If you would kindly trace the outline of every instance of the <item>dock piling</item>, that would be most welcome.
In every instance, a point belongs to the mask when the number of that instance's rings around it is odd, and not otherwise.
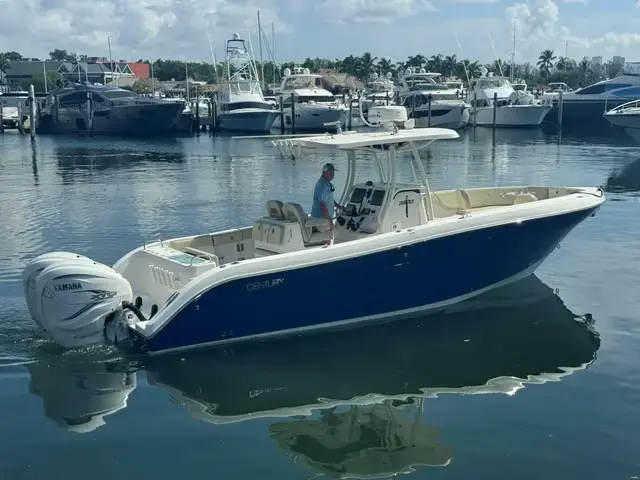
[[[87,101],[86,105],[87,115],[87,130],[89,131],[89,135],[92,136],[93,134],[94,107],[92,93],[87,91]]]
[[[20,134],[24,134],[24,130],[23,111],[23,106],[22,101],[18,101],[17,105],[18,117],[18,130]]]
[[[34,86],[31,84],[29,88],[29,126],[31,141],[35,140],[36,130],[36,116],[35,114],[36,110],[35,105],[36,107],[35,93]]]
[[[351,131],[352,129],[353,106],[353,97],[351,96],[349,96],[349,111],[348,115],[349,115],[348,119],[348,123],[347,128],[348,126],[348,131]]]
[[[473,126],[475,130],[475,128],[477,124],[477,92],[474,92],[473,103]]]
[[[284,112],[283,101],[283,97],[281,94],[279,97],[280,123],[280,134],[284,136],[285,130],[285,123]]]
[[[562,128],[563,116],[563,92],[561,91],[559,92],[558,103],[558,125],[560,129]]]
[[[292,134],[295,135],[296,133],[296,116],[295,109],[296,111],[295,102],[295,96],[293,92],[291,94],[291,126]]]
[[[493,132],[492,135],[493,144],[495,145],[496,135],[496,130],[497,108],[497,103],[498,101],[497,92],[494,92],[493,101],[493,110],[492,129]]]

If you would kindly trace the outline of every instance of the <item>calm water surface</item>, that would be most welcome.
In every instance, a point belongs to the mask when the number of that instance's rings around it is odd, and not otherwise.
[[[179,236],[248,224],[265,213],[265,201],[274,198],[298,202],[309,210],[312,189],[322,164],[331,158],[340,169],[343,159],[316,154],[296,161],[283,159],[263,141],[208,136],[154,141],[39,137],[33,146],[28,138],[9,133],[0,138],[0,479],[257,478],[284,479],[385,477],[406,472],[410,478],[629,479],[640,475],[640,298],[637,281],[640,264],[640,208],[636,192],[611,194],[597,215],[576,228],[533,277],[430,316],[363,328],[156,359],[124,358],[116,351],[102,347],[66,352],[34,335],[22,294],[20,271],[31,258],[48,250],[70,250],[110,264],[146,240]],[[628,140],[604,136],[583,139],[534,131],[500,131],[494,148],[490,132],[479,129],[456,140],[436,143],[422,156],[434,188],[514,184],[603,185],[611,171],[640,158],[640,147]],[[425,286],[438,274],[424,269]],[[334,184],[341,191],[341,170]],[[358,180],[367,180],[368,166]]]

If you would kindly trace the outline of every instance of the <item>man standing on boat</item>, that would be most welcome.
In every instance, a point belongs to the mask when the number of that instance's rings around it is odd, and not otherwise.
[[[323,167],[321,176],[316,183],[314,190],[311,216],[315,218],[325,218],[329,223],[329,231],[333,232],[334,228],[333,217],[335,209],[344,209],[334,200],[333,193],[335,189],[331,182],[333,180],[336,169],[332,163],[326,163]]]

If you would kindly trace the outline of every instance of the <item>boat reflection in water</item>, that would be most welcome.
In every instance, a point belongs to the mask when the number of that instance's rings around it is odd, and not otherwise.
[[[369,478],[410,471],[419,465],[443,466],[453,457],[452,447],[439,444],[439,431],[425,425],[421,413],[428,398],[446,393],[502,393],[512,395],[526,384],[543,384],[585,368],[594,361],[600,342],[590,315],[578,316],[569,311],[558,296],[534,275],[426,317],[260,343],[242,343],[229,348],[144,359],[148,383],[169,391],[169,399],[184,406],[194,418],[218,425],[260,418],[275,418],[267,432],[286,454],[304,458],[312,468],[336,477]],[[99,417],[123,407],[136,382],[125,366],[83,365],[76,371],[69,366],[56,373],[61,364],[53,362],[47,372],[41,374],[31,366],[33,386],[40,382],[53,384],[37,391],[44,398],[47,417],[73,419]],[[53,414],[53,404],[62,410]]]
[[[42,398],[45,415],[67,430],[79,433],[88,433],[105,424],[105,417],[126,407],[129,395],[136,388],[136,373],[129,371],[120,363],[96,361],[89,363],[84,359],[82,363],[71,361],[63,356],[57,356],[38,362],[25,365],[30,374],[29,392]]]

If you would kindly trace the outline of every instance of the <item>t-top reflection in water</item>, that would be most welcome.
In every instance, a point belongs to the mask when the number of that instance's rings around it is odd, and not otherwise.
[[[169,392],[170,400],[184,406],[194,418],[214,424],[225,424],[259,418],[280,418],[269,427],[269,434],[285,451],[305,456],[312,468],[353,476],[405,471],[417,465],[446,465],[453,455],[449,447],[438,444],[436,430],[425,425],[421,413],[426,398],[445,393],[514,393],[528,383],[541,384],[585,368],[594,361],[600,342],[590,315],[578,316],[568,310],[554,291],[533,275],[520,281],[487,293],[430,316],[355,329],[321,333],[272,342],[246,343],[234,347],[144,359],[148,383]],[[45,414],[51,419],[101,417],[122,408],[136,383],[125,362],[99,365],[46,360],[48,368],[30,364],[32,391],[44,398]]]
[[[303,456],[310,467],[327,475],[342,478],[387,478],[394,475],[411,473],[418,466],[448,466],[453,456],[453,449],[441,445],[438,440],[439,430],[419,423],[424,398],[411,397],[404,401],[390,400],[366,406],[351,405],[344,411],[337,411],[338,407],[321,410],[317,419],[301,419],[294,421],[275,422],[269,426],[269,433],[283,451],[295,456]]]

